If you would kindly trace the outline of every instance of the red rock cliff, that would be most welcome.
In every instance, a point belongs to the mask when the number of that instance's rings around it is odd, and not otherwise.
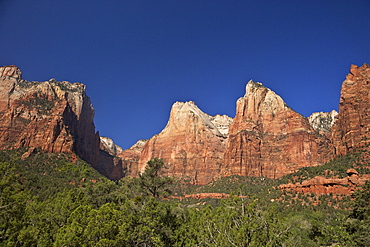
[[[147,162],[154,157],[162,158],[165,162],[167,169],[164,174],[170,176],[188,180],[192,183],[202,185],[209,182],[218,175],[223,161],[223,157],[227,141],[227,128],[231,121],[231,117],[223,116],[212,117],[204,113],[192,102],[176,102],[172,107],[169,120],[166,127],[161,132],[150,139],[145,145],[140,157],[138,164],[138,171],[140,172],[144,170]]]
[[[323,164],[328,150],[326,147],[328,140],[324,137],[320,136],[312,127],[306,118],[296,112],[287,106],[280,96],[264,86],[260,83],[249,81],[246,87],[246,94],[237,101],[237,106],[236,115],[229,129],[229,139],[224,161],[224,165],[221,172],[223,176],[233,175],[252,176],[264,176],[270,178],[278,178],[282,176],[293,172],[302,167],[315,166]]]
[[[99,152],[99,135],[95,132],[95,128],[93,120],[94,115],[94,111],[89,98],[86,94],[84,85],[80,83],[59,82],[53,79],[42,82],[32,82],[21,79],[21,71],[15,66],[4,66],[0,68],[0,149],[10,149],[24,147],[39,147],[48,152],[63,152],[70,153],[74,152],[83,159],[97,168],[97,164]]]
[[[355,148],[367,146],[370,142],[370,65],[365,64],[360,67],[353,65],[351,66],[350,71],[342,85],[338,116],[331,130],[331,138],[333,143],[334,155],[344,155],[346,154]]]
[[[117,156],[123,160],[127,167],[127,171],[126,175],[133,177],[134,177],[138,175],[138,162],[145,144],[148,140],[144,139],[141,139],[128,149],[124,150],[117,154]]]

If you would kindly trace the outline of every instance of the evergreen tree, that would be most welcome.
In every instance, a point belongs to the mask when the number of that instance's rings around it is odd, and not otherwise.
[[[164,167],[164,163],[162,159],[154,158],[147,162],[147,167],[143,173],[139,175],[138,181],[138,185],[139,185],[143,193],[149,195],[153,197],[158,197],[161,195],[166,195],[172,193],[166,186],[173,182],[172,178],[166,176],[162,177],[160,176],[161,172]]]

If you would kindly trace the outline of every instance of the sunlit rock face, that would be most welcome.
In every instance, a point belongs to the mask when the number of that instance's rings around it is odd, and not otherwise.
[[[353,65],[351,66],[350,71],[342,85],[338,116],[331,130],[331,138],[333,143],[334,155],[344,155],[356,148],[362,147],[363,148],[369,149],[368,145],[370,142],[370,65],[365,64],[360,67]]]
[[[279,95],[257,82],[249,81],[246,87],[246,91],[245,96],[237,100],[236,115],[229,129],[229,138],[227,147],[221,172],[222,176],[234,175],[251,176],[262,176],[270,178],[278,178],[282,176],[293,172],[302,167],[322,165],[325,159],[325,154],[329,151],[326,147],[328,143],[326,137],[321,136],[315,131],[306,118],[288,107]]]
[[[133,145],[129,149],[123,150],[117,154],[120,157],[125,160],[139,161],[140,155],[145,145],[148,140],[146,139],[142,139],[138,141]]]
[[[109,153],[111,155],[116,156],[120,153],[122,152],[122,148],[114,143],[112,139],[108,137],[100,137],[100,149],[105,151]]]
[[[19,79],[23,79],[22,78],[21,74],[22,75],[21,71],[17,66],[13,65],[8,65],[10,66],[4,66],[0,67],[0,77],[6,77],[6,76]]]
[[[316,112],[311,114],[308,118],[309,121],[312,127],[321,134],[329,134],[330,132],[330,130],[334,123],[336,119],[335,117],[338,115],[338,112],[334,110],[330,111],[332,112]]]
[[[278,189],[285,190],[291,190],[302,193],[328,194],[332,194],[351,195],[355,191],[365,184],[370,178],[370,174],[360,174],[354,169],[352,168],[347,170],[347,175],[349,176],[343,178],[333,177],[316,176],[315,178],[305,180],[299,183],[291,183],[279,185]]]
[[[226,148],[227,140],[228,126],[232,119],[226,116],[211,116],[203,112],[196,106],[194,102],[176,102],[172,107],[169,120],[165,128],[158,134],[151,138],[145,145],[140,157],[138,165],[138,172],[142,172],[145,168],[147,162],[153,157],[158,157],[164,160],[167,168],[164,174],[188,181],[191,183],[202,185],[207,183],[219,175],[220,169],[222,165],[224,152]]]
[[[74,152],[89,163],[96,166],[97,164],[99,149],[99,135],[95,131],[95,127],[93,121],[94,111],[89,98],[86,94],[85,85],[78,83],[60,82],[53,79],[42,82],[32,82],[21,79],[21,73],[20,69],[14,66],[2,66],[0,72],[0,149],[9,149],[32,146],[39,147],[44,151],[57,153],[61,152],[70,153]]]

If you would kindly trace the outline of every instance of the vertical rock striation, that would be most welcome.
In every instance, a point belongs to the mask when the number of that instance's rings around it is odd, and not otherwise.
[[[224,176],[231,175],[254,176],[262,176],[270,178],[278,178],[282,176],[293,172],[302,167],[323,165],[325,154],[329,151],[324,147],[328,144],[328,140],[324,137],[319,136],[309,123],[307,119],[287,106],[282,98],[269,89],[265,87],[260,83],[249,81],[246,87],[246,94],[236,102],[237,106],[236,115],[229,129],[229,139],[224,161],[225,165],[220,173]]]
[[[213,117],[203,112],[192,102],[176,102],[172,107],[169,120],[166,126],[161,132],[150,139],[145,145],[140,157],[138,164],[138,172],[142,172],[145,168],[147,162],[154,157],[162,158],[165,162],[167,169],[165,172],[166,175],[175,177],[186,180],[192,183],[202,185],[208,183],[219,174],[227,141],[227,132],[228,126],[232,119],[226,116],[217,116]]]
[[[338,116],[336,121],[331,129],[331,137],[335,156],[336,155],[344,155],[356,148],[363,147],[369,148],[367,146],[370,142],[370,72],[370,65],[365,64],[360,67],[353,65],[351,66],[350,71],[342,85]]]

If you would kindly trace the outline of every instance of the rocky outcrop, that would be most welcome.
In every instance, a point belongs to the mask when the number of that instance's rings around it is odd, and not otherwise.
[[[323,176],[317,176],[311,179],[302,181],[301,183],[295,183],[281,184],[278,188],[282,190],[291,190],[302,193],[328,194],[332,193],[335,194],[343,194],[348,195],[352,193],[366,183],[366,181],[370,179],[370,174],[365,174],[361,175],[354,169],[352,168],[347,170],[347,177],[343,178],[331,177],[333,178],[327,178]]]
[[[167,168],[164,173],[166,175],[186,180],[192,183],[202,185],[207,183],[219,175],[221,164],[222,166],[224,152],[226,148],[228,123],[232,122],[230,117],[224,116],[217,116],[213,117],[203,112],[192,102],[176,102],[172,107],[169,120],[166,126],[161,132],[150,139],[145,145],[140,157],[138,165],[138,172],[142,172],[145,168],[148,161],[154,157],[163,158]]]
[[[105,151],[109,153],[111,155],[116,156],[120,153],[122,152],[122,148],[114,143],[112,139],[108,137],[104,137],[100,136],[100,149]]]
[[[99,135],[95,132],[95,128],[93,120],[94,115],[94,111],[89,98],[86,94],[85,85],[78,83],[60,82],[53,79],[42,82],[32,82],[21,79],[21,73],[18,67],[12,66],[0,67],[0,149],[11,149],[23,147],[38,147],[45,151],[57,153],[61,152],[70,153],[74,152],[83,159],[97,168],[99,152]]]
[[[335,117],[338,115],[338,112],[334,110],[330,111],[332,112],[316,112],[311,114],[308,118],[308,120],[312,127],[321,134],[325,134],[326,135],[330,133],[330,130],[334,123],[336,119]]]
[[[10,66],[6,66],[0,67],[0,77],[11,77],[13,78],[22,79],[22,75],[21,71],[17,66],[13,65],[8,65]]]
[[[127,167],[127,175],[133,177],[137,175],[138,173],[138,162],[142,151],[145,145],[148,140],[146,139],[141,139],[128,149],[121,152],[117,155],[120,158],[124,161]]]
[[[334,155],[344,155],[352,151],[353,149],[363,147],[369,149],[368,144],[370,144],[370,65],[365,64],[360,67],[353,65],[351,66],[350,71],[342,85],[338,116],[331,130],[331,137],[334,151]]]
[[[326,148],[328,141],[325,137],[320,136],[312,127],[306,118],[288,107],[282,99],[276,93],[257,82],[249,81],[246,87],[246,92],[244,96],[237,101],[237,106],[236,115],[229,129],[229,139],[224,161],[225,165],[220,173],[224,176],[232,175],[251,176],[262,176],[274,179],[293,172],[302,167],[315,166],[323,164],[328,151]]]
[[[140,157],[142,151],[145,145],[148,140],[146,139],[142,139],[138,141],[132,146],[128,149],[124,150],[117,154],[118,156],[124,160],[138,161]]]

